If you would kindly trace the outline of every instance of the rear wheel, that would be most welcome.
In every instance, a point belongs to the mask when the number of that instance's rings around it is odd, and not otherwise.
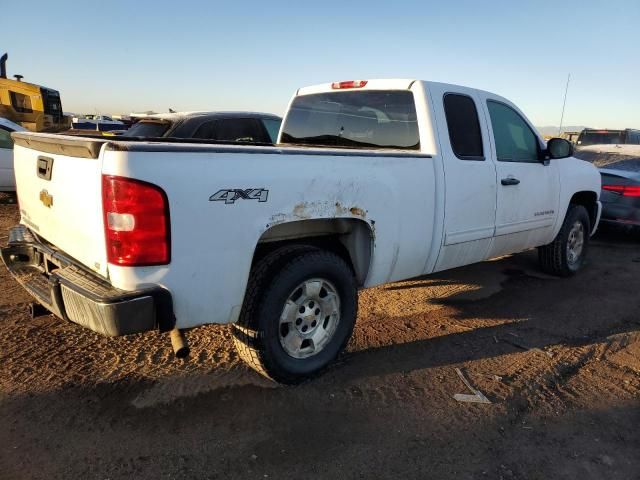
[[[572,204],[569,208],[562,227],[560,231],[552,243],[538,249],[541,267],[546,272],[554,275],[566,277],[575,274],[583,265],[587,253],[590,234],[590,219],[584,206]]]
[[[258,262],[252,272],[239,321],[233,326],[235,347],[244,361],[260,373],[281,383],[296,383],[318,372],[337,357],[346,345],[352,333],[357,311],[357,291],[353,271],[343,259],[334,253],[310,247],[293,246],[277,250]]]

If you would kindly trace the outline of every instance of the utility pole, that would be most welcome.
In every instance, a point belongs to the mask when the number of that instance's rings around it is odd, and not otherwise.
[[[570,80],[570,74],[569,72],[567,79],[565,91],[563,104],[560,123],[558,134],[560,137],[562,128],[565,109],[568,89],[569,84]]]

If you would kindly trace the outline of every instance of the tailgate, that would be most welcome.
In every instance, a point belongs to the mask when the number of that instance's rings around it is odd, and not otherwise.
[[[102,211],[101,184],[102,161],[100,153],[106,140],[43,134],[21,133],[12,135],[15,141],[14,164],[18,199],[22,222],[42,238],[89,268],[106,277],[107,271],[105,240]]]

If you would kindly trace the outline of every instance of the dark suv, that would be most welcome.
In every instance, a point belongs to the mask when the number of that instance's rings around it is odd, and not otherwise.
[[[189,139],[204,140],[218,142],[231,142],[265,144],[274,144],[277,140],[278,133],[282,119],[275,115],[263,113],[245,112],[195,112],[191,113],[180,113],[160,114],[142,118],[121,135],[124,137]]]
[[[600,144],[640,144],[640,130],[629,129],[621,130],[589,129],[583,129],[578,138],[576,144],[579,146],[586,146]]]

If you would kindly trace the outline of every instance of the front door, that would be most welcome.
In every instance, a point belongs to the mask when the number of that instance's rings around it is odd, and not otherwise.
[[[544,161],[544,144],[521,113],[500,99],[486,95],[484,106],[490,126],[492,141],[492,155],[495,159],[497,175],[497,200],[495,240],[492,246],[490,256],[496,256],[520,251],[549,242],[558,213],[559,195],[559,175],[557,161]]]

